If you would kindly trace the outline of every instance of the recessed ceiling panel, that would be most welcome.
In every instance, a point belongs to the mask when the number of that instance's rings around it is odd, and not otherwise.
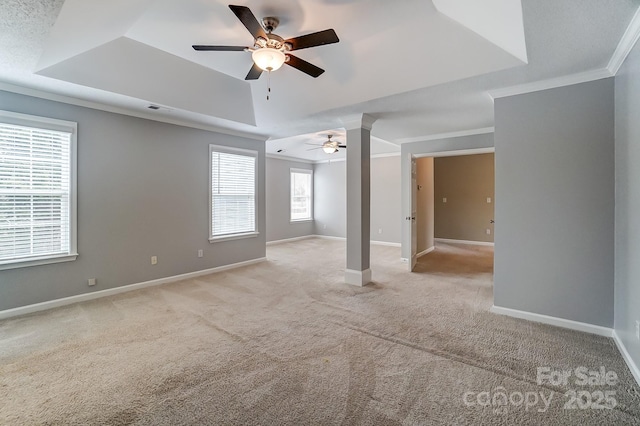
[[[321,161],[342,159],[346,157],[346,151],[349,143],[347,139],[345,128],[334,128],[336,129],[327,130],[284,138],[266,140],[266,153],[278,156],[292,157],[312,161]],[[371,137],[371,156],[390,154],[396,154],[400,152],[400,146],[376,137]],[[328,140],[328,135],[332,135],[331,140],[337,142],[341,145],[346,144],[347,148],[339,148],[338,151],[330,154],[326,153],[322,150],[322,144]]]
[[[292,52],[297,56],[327,71],[316,80],[286,65],[271,74],[272,94],[267,102],[267,72],[251,84],[257,126],[272,125],[343,106],[516,66],[523,64],[500,47],[438,12],[432,3],[421,0],[406,0],[401,3],[378,0],[344,2],[276,0],[268,2],[244,1],[258,19],[274,15],[282,21],[274,33],[287,38],[333,28],[340,39],[339,43]],[[191,49],[193,44],[252,46],[253,38],[223,1],[184,0],[180,2],[161,0],[154,3],[127,33],[129,37],[243,81],[252,64],[249,52],[198,52]]]
[[[438,11],[468,28],[500,47],[525,63],[528,63],[524,31],[521,0],[486,0],[482,1],[472,0],[432,0]]]
[[[125,34],[151,4],[154,0],[66,0],[49,35],[46,45],[38,64],[37,71],[42,69],[118,38]]]
[[[121,37],[89,51],[41,70],[39,74],[49,77],[103,90],[132,96],[159,104],[248,124],[255,124],[252,103],[251,90],[248,83],[182,59],[170,54],[125,37]]]

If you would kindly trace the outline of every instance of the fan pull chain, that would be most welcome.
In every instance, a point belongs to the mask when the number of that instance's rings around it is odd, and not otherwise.
[[[270,76],[271,72],[269,69],[268,74],[268,86],[267,101],[271,100],[270,99],[270,94],[271,90],[270,83]]]

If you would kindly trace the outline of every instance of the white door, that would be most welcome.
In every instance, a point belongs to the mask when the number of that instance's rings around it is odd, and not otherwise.
[[[417,207],[417,172],[416,159],[412,157],[411,162],[411,215],[407,218],[410,222],[411,232],[411,257],[409,263],[410,271],[413,271],[417,262],[417,225],[416,221]]]

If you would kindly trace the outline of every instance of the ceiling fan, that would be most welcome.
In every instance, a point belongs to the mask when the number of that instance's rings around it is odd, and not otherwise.
[[[254,63],[244,80],[257,80],[264,71],[270,72],[278,69],[285,63],[315,78],[323,74],[324,70],[289,53],[289,52],[317,46],[340,42],[333,28],[297,37],[286,39],[272,33],[278,26],[279,20],[275,17],[266,17],[262,19],[262,26],[248,7],[235,5],[228,5],[231,10],[254,37],[254,47],[232,46],[200,45],[191,46],[197,51],[246,51],[251,52]]]
[[[322,145],[321,145],[316,148],[312,148],[308,150],[311,150],[318,149],[322,148],[324,152],[329,154],[334,153],[339,151],[338,148],[347,148],[347,146],[331,139],[334,136],[330,134],[328,135],[327,136],[327,141],[323,142]],[[312,145],[316,145],[314,144],[309,144]]]

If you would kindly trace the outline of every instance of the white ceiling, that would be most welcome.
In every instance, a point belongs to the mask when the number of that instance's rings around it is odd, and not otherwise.
[[[400,143],[439,134],[493,126],[493,103],[489,90],[605,68],[639,5],[640,0],[404,0],[400,3],[381,0],[271,0],[265,1],[233,0],[252,9],[257,18],[276,15],[282,21],[275,33],[287,38],[331,28],[339,35],[340,43],[302,50],[295,55],[327,70],[316,80],[286,65],[271,75],[271,99],[266,101],[267,75],[252,83],[243,80],[252,63],[247,52],[195,52],[191,44],[251,45],[252,37],[228,8],[228,3],[217,0],[5,0],[0,11],[0,88],[18,91],[35,89],[146,114],[149,103],[168,107],[155,113],[155,118],[220,128],[271,139],[267,144],[268,153],[287,148],[288,155],[311,159],[302,141],[342,127],[342,118],[355,113],[368,113],[378,118],[373,129],[375,151],[384,152],[395,148],[380,140]]]

